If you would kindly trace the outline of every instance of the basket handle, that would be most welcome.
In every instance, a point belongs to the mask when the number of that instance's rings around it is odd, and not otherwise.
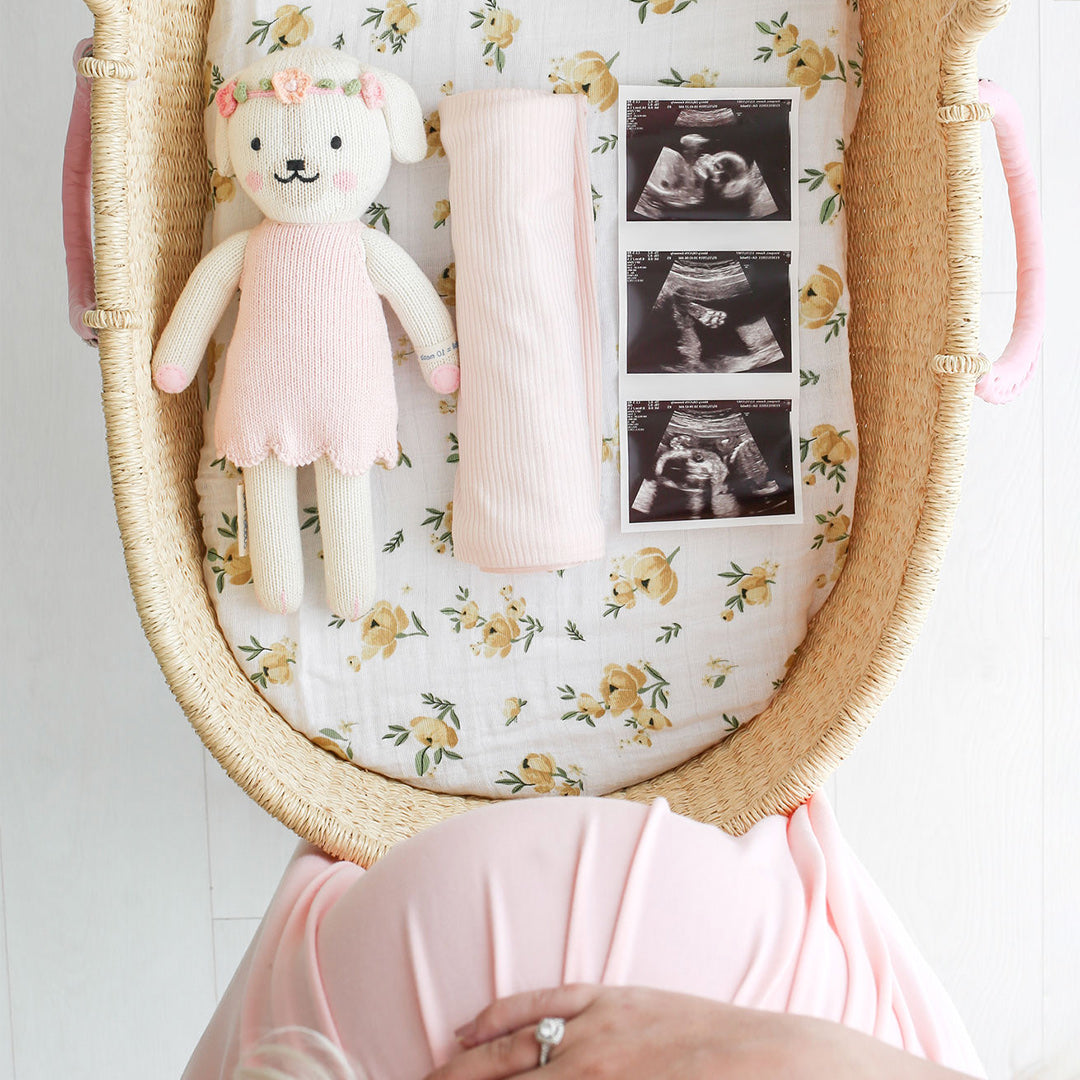
[[[1044,332],[1045,312],[1045,258],[1037,184],[1025,138],[1024,126],[1019,107],[1011,95],[989,80],[979,80],[980,100],[991,107],[997,145],[1007,183],[1015,237],[1017,269],[1016,310],[1011,337],[1002,355],[976,385],[976,394],[984,400],[996,404],[1009,403],[1017,397],[1033,374]]]
[[[62,186],[63,231],[68,281],[69,320],[76,333],[90,345],[98,345],[97,331],[84,323],[83,315],[95,307],[94,264],[91,217],[91,139],[90,120],[91,80],[78,70],[79,61],[93,53],[93,38],[88,38],[78,43],[72,60],[76,66],[76,85],[64,151]]]

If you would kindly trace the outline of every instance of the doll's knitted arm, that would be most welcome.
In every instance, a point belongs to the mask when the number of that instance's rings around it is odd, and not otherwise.
[[[420,367],[427,384],[438,393],[451,393],[459,386],[458,347],[454,326],[445,306],[430,282],[406,252],[385,234],[370,229],[363,232],[368,271],[377,291],[388,300],[417,351]]]
[[[157,388],[170,393],[179,393],[191,382],[204,356],[210,337],[235,293],[240,279],[248,233],[245,229],[233,235],[212,249],[196,266],[173,310],[168,323],[160,338],[152,360],[152,375]]]

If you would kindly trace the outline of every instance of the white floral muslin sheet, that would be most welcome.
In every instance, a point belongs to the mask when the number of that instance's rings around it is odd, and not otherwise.
[[[202,373],[207,435],[198,480],[206,548],[205,573],[218,618],[243,671],[289,723],[329,751],[386,775],[439,791],[497,796],[604,793],[670,769],[752,721],[779,687],[808,624],[841,572],[847,552],[858,461],[846,330],[844,144],[857,108],[862,59],[853,0],[800,0],[796,5],[760,0],[417,0],[318,0],[310,4],[218,0],[211,25],[205,85],[209,131],[213,92],[236,70],[269,51],[309,44],[336,47],[404,76],[416,89],[425,110],[430,156],[417,166],[393,168],[389,183],[366,213],[369,225],[391,233],[424,268],[451,309],[455,299],[447,162],[439,141],[438,103],[445,93],[488,87],[541,87],[588,96],[604,354],[604,515],[608,524],[607,559],[557,574],[488,576],[454,559],[452,491],[457,450],[454,397],[437,398],[423,383],[410,345],[391,316],[400,416],[398,469],[372,471],[379,601],[360,622],[333,617],[324,603],[319,523],[310,468],[299,475],[307,592],[300,612],[284,617],[267,613],[254,600],[249,560],[237,553],[236,471],[216,454],[210,432],[232,315],[217,330]],[[799,86],[803,92],[799,136],[801,417],[800,446],[805,524],[624,535],[619,532],[618,437],[617,98],[619,81],[629,85]],[[233,181],[209,166],[214,197],[213,238],[217,241],[260,217]]]

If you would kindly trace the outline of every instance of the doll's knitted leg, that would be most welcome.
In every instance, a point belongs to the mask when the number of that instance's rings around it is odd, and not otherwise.
[[[268,611],[284,614],[298,610],[303,594],[303,565],[297,503],[296,469],[283,463],[271,453],[259,464],[245,468],[244,473],[253,582],[259,602]]]
[[[375,560],[369,474],[346,475],[335,468],[328,458],[324,457],[315,462],[317,497],[324,551],[327,602],[333,612],[350,620],[358,619],[369,610],[374,602],[375,578]]]

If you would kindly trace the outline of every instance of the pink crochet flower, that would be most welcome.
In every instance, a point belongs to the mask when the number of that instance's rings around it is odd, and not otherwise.
[[[373,72],[365,72],[361,78],[361,96],[367,107],[373,109],[382,108],[385,102],[385,92],[382,84]]]
[[[228,119],[235,111],[237,107],[237,103],[234,96],[234,91],[238,82],[234,79],[220,87],[216,95],[216,102],[219,113],[223,118]]]
[[[272,76],[271,81],[275,94],[280,102],[284,104],[297,104],[302,102],[313,81],[309,75],[300,69],[296,68],[290,68],[278,72]]]

